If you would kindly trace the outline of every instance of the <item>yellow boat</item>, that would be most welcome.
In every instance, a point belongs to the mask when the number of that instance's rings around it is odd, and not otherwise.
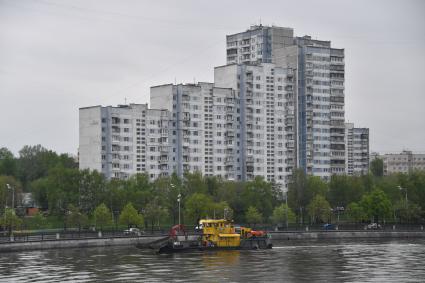
[[[172,228],[169,233],[169,237],[162,241],[158,242],[151,246],[151,248],[156,250],[160,253],[165,253],[185,251],[196,250],[209,250],[232,249],[267,249],[272,248],[271,238],[265,231],[255,231],[249,228],[237,226],[236,228],[232,221],[224,219],[204,219],[199,222],[198,230],[203,233],[192,235],[188,235],[183,225],[177,225]]]

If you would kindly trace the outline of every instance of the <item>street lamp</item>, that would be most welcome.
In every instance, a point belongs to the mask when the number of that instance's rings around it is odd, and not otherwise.
[[[179,192],[177,200],[178,202],[178,213],[179,225],[180,227],[181,221],[181,216],[180,212],[181,208],[181,195]]]
[[[403,189],[405,190],[405,207],[407,211],[408,205],[408,201],[407,192],[407,188],[402,188],[401,186],[398,186],[398,188],[401,192]]]
[[[6,185],[9,190],[12,189],[12,207],[13,215],[15,211],[14,210],[14,206],[15,192],[15,188],[11,186],[11,185],[7,183]],[[10,228],[11,233],[10,237],[11,235],[11,241],[14,241],[12,240],[13,236],[13,216],[11,219],[11,228]],[[6,219],[6,210],[5,212],[5,221]]]
[[[15,192],[15,188],[10,185],[11,184],[6,184],[6,185],[9,190],[12,189],[12,194],[13,192],[12,197],[12,210],[14,210],[14,206]]]
[[[180,227],[181,221],[181,212],[180,214],[181,208],[181,194],[180,191],[177,197],[178,207],[178,223]],[[174,184],[170,184],[171,187],[175,189],[177,187]]]
[[[286,188],[285,195],[285,200],[286,206],[285,210],[286,218],[286,228],[288,231],[288,191]]]

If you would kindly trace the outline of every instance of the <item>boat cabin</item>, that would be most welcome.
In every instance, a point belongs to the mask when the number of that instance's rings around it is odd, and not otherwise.
[[[234,227],[233,222],[225,219],[208,219],[206,220],[201,220],[199,224],[202,228],[202,244],[207,247],[240,247],[240,234],[236,233]]]

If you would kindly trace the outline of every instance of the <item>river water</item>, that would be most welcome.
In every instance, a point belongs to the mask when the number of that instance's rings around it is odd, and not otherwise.
[[[319,282],[425,282],[425,239],[398,239],[396,240],[372,240],[328,241],[275,242],[275,247],[271,250],[198,252],[164,255],[157,255],[145,250],[140,250],[130,247],[94,248],[33,251],[0,254],[0,282],[156,282],[302,282],[306,281]]]

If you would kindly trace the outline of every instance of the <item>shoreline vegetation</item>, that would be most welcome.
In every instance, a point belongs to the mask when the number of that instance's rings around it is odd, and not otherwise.
[[[108,229],[125,229],[129,227],[138,227],[147,231],[167,228],[178,222],[180,201],[182,223],[194,226],[199,218],[229,218],[238,223],[254,226],[286,227],[293,225],[322,225],[326,223],[337,225],[350,224],[364,225],[368,223],[389,224],[423,224],[425,216],[424,210],[421,206],[425,201],[425,172],[421,171],[383,176],[383,167],[382,160],[377,159],[372,162],[370,173],[362,176],[334,176],[327,182],[313,176],[308,176],[301,170],[294,170],[287,193],[278,185],[258,177],[251,181],[227,181],[217,177],[206,177],[199,173],[185,173],[182,179],[174,175],[151,181],[146,174],[137,174],[126,180],[106,180],[98,171],[78,170],[78,165],[73,158],[65,154],[58,154],[41,146],[24,146],[19,152],[18,156],[14,156],[7,148],[0,148],[0,231],[4,234],[11,234],[13,230],[72,229],[82,230],[93,229],[100,231]],[[35,206],[40,211],[29,217],[24,202],[24,193],[31,193]]]

